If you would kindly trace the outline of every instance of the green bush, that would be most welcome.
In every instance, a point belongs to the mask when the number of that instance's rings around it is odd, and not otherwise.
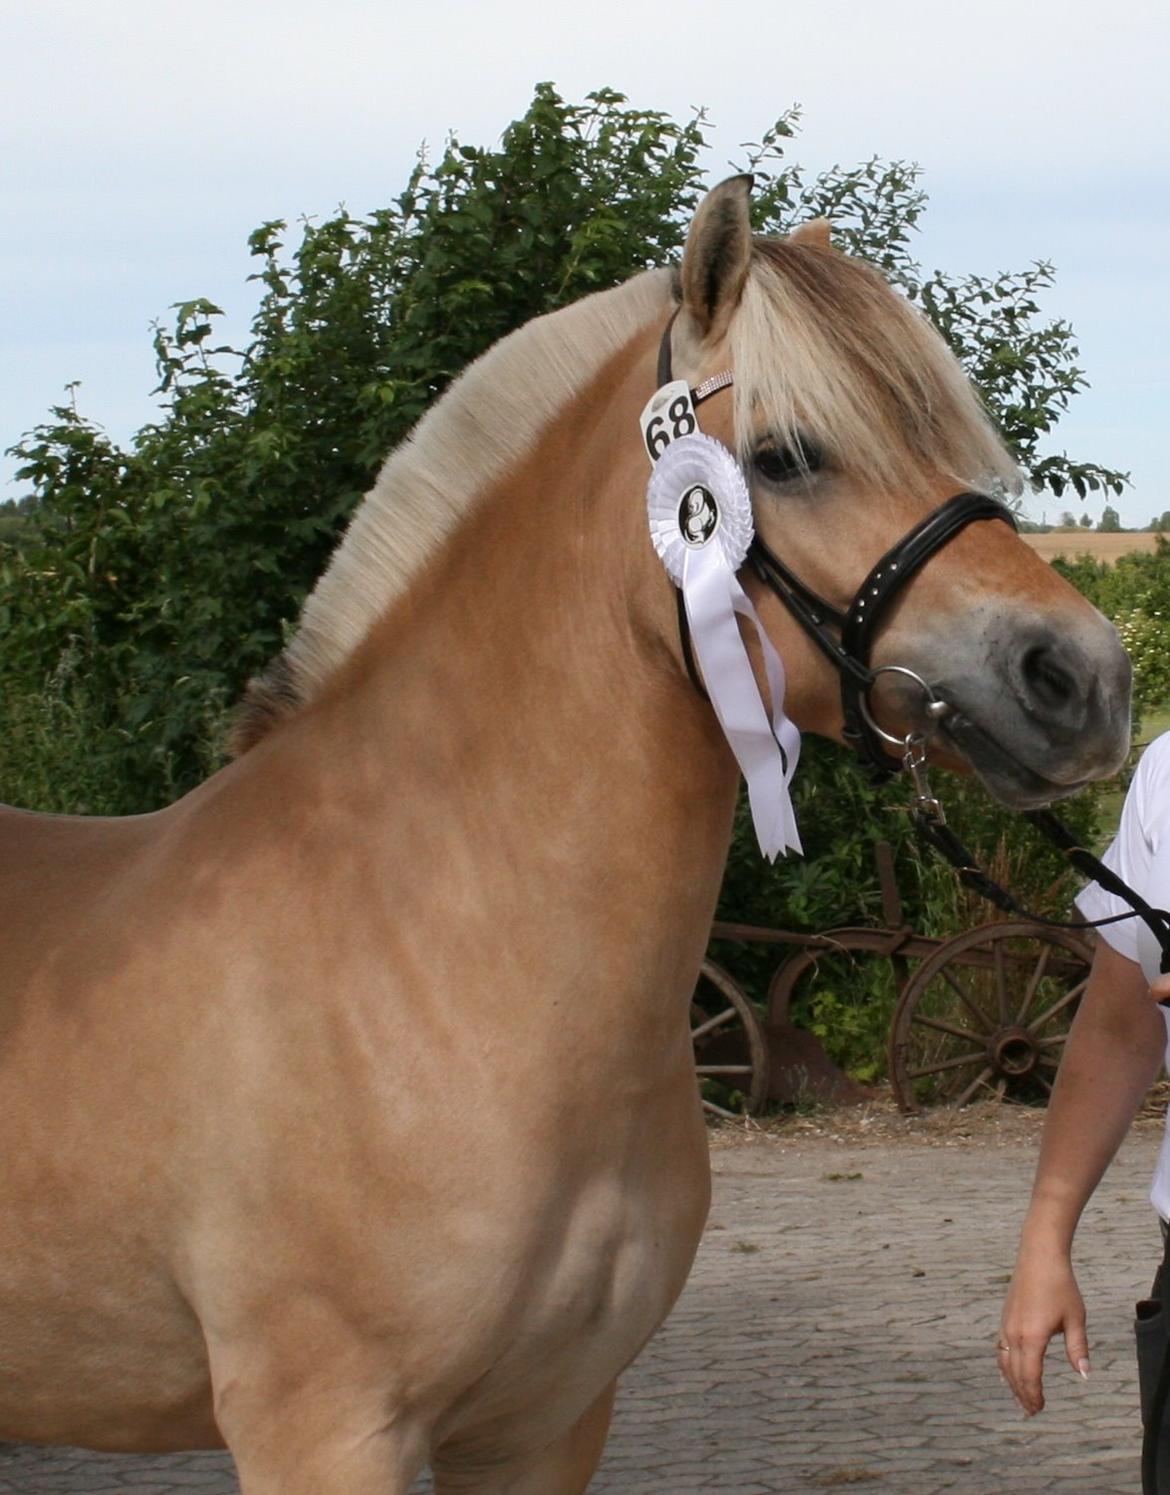
[[[1120,610],[1112,616],[1133,667],[1135,713],[1138,718],[1170,700],[1170,619],[1158,612],[1150,612],[1141,607]]]

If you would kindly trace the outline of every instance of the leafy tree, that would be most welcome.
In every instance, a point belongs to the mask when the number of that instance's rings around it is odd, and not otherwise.
[[[1103,510],[1102,515],[1097,527],[1099,531],[1115,533],[1121,531],[1120,515],[1113,507],[1106,505]]]
[[[1083,512],[1079,522],[1080,527],[1086,529],[1092,529],[1092,520],[1090,515],[1086,512]]]

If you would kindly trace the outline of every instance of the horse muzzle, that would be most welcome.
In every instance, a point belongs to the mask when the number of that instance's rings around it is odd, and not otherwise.
[[[1129,747],[1131,666],[1112,626],[1098,614],[1064,629],[1048,619],[1021,620],[1012,610],[982,621],[968,618],[963,627],[937,639],[928,659],[919,657],[913,668],[929,682],[935,705],[908,689],[898,689],[904,719],[908,714],[918,730],[934,734],[945,758],[949,747],[1001,802],[1018,809],[1033,808],[1067,796],[1090,782],[1113,774],[1123,765]]]

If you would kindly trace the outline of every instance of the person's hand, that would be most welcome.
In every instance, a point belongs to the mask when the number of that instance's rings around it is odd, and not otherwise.
[[[1068,1258],[1063,1253],[1035,1252],[1021,1254],[1004,1306],[997,1349],[997,1361],[1000,1373],[1027,1414],[1032,1416],[1044,1407],[1042,1378],[1044,1354],[1051,1338],[1058,1333],[1064,1336],[1065,1350],[1070,1366],[1086,1379],[1090,1370],[1084,1303]]]

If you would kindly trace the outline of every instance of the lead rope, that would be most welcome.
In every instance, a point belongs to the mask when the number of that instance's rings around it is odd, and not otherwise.
[[[1097,928],[1139,916],[1154,935],[1161,951],[1160,972],[1170,972],[1170,913],[1153,907],[1101,861],[1079,844],[1072,831],[1049,810],[1024,811],[1022,815],[1056,846],[1077,871],[1129,905],[1131,911],[1092,921],[1057,920],[1031,911],[979,867],[973,855],[947,823],[940,801],[931,793],[927,772],[926,737],[916,732],[904,738],[903,767],[915,785],[911,813],[918,839],[943,858],[955,871],[961,883],[1005,913],[1016,914],[1048,927],[1072,929]],[[1162,1005],[1170,1005],[1169,997]]]

